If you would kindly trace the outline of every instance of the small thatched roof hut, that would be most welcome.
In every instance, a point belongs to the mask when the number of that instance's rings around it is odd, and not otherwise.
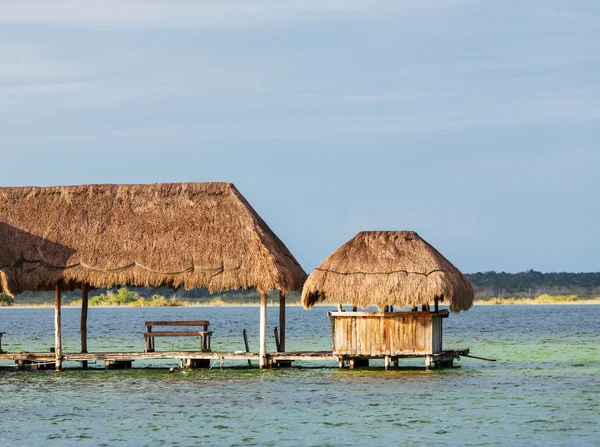
[[[361,307],[376,306],[380,309],[388,305],[401,308],[427,304],[437,299],[449,303],[452,311],[467,310],[473,305],[474,291],[468,279],[438,251],[412,231],[371,231],[359,233],[329,256],[309,276],[303,288],[302,299],[305,308],[310,308],[320,300],[336,304],[348,304]]]
[[[263,292],[275,288],[285,291],[300,290],[306,278],[306,274],[287,248],[231,183],[176,183],[141,185],[93,185],[50,187],[0,187],[0,292],[12,295],[25,291],[54,290],[57,283],[70,290],[86,283],[93,287],[110,287],[120,285],[185,288],[205,287],[215,292],[235,288],[256,288]]]

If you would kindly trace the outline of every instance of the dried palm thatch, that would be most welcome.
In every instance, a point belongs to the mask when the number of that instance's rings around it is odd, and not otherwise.
[[[211,291],[221,291],[236,288],[255,288],[265,291],[275,288],[285,291],[301,289],[307,275],[283,243],[271,230],[231,183],[178,183],[142,185],[93,185],[54,187],[28,187],[0,188],[0,292],[12,295],[25,291],[53,290],[59,280],[67,290],[86,283],[93,287],[111,287],[121,285],[184,288],[206,287]]]
[[[472,286],[466,277],[433,247],[412,231],[373,231],[360,233],[329,256],[309,276],[304,286],[302,296],[304,307],[309,308],[320,300],[338,304],[344,303],[359,307],[376,306],[380,309],[387,305],[402,308],[427,304],[437,299],[448,302],[452,311],[467,310],[473,305],[474,293]]]

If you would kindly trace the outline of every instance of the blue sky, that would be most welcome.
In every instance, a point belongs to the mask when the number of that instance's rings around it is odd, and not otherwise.
[[[377,1],[373,0],[141,1],[22,1],[0,0],[0,149],[3,186],[99,183],[142,183],[192,181],[232,181],[297,257],[308,273],[330,253],[361,230],[414,229],[465,272],[492,270],[598,271],[600,246],[600,3],[595,1]]]

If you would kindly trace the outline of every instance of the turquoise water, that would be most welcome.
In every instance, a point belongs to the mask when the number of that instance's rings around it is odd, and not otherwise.
[[[330,362],[317,367],[309,362],[292,369],[262,370],[244,368],[243,362],[225,364],[232,368],[170,372],[165,366],[176,366],[176,362],[136,362],[137,369],[117,371],[93,370],[68,369],[63,372],[0,372],[0,445],[120,446],[257,445],[308,446],[373,445],[600,445],[600,324],[600,306],[480,306],[445,320],[445,347],[470,347],[472,354],[499,359],[495,364],[463,357],[458,368],[425,371],[423,359],[405,361],[401,369],[384,372],[381,368],[339,370]],[[214,332],[213,350],[243,350],[242,329],[249,330],[251,349],[257,348],[258,307],[230,308],[90,309],[89,350],[143,350],[143,321],[151,319],[209,319]],[[52,345],[52,309],[0,309],[0,331],[7,332],[3,340],[4,350],[42,350]],[[330,333],[325,307],[308,311],[288,307],[288,350],[320,350],[330,348]],[[63,310],[65,349],[78,350],[79,309]],[[157,349],[194,347],[193,343],[183,339],[157,340]],[[269,335],[277,322],[277,307],[269,309]],[[272,335],[269,349],[275,348]]]

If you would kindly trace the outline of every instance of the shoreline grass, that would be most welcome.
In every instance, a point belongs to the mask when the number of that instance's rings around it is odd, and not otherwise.
[[[226,300],[221,297],[217,297],[205,302],[199,302],[168,299],[162,296],[154,295],[150,298],[138,297],[134,299],[124,300],[103,298],[101,294],[99,299],[90,298],[89,306],[96,308],[117,308],[124,307],[128,308],[143,307],[260,307],[260,302],[249,300],[242,301]],[[544,294],[534,298],[512,297],[479,298],[474,301],[474,306],[507,305],[585,305],[589,304],[594,305],[600,304],[600,297],[579,297],[575,295],[550,295]],[[49,301],[42,303],[22,303],[14,302],[9,305],[0,305],[1,308],[54,308],[54,303]],[[73,300],[62,305],[63,308],[81,308],[81,300]],[[279,300],[268,300],[268,307],[279,307]],[[301,307],[302,303],[298,301],[286,302],[286,306]],[[317,307],[330,307],[334,305],[330,303],[317,303]]]

